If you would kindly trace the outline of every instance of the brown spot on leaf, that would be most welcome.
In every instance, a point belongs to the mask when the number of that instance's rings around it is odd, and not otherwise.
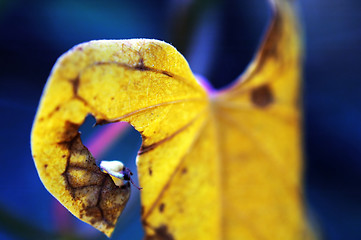
[[[46,170],[48,166],[48,164],[45,164],[44,167]]]
[[[141,215],[143,215],[144,211],[144,206],[142,204],[141,209]]]
[[[64,144],[69,143],[75,140],[79,134],[78,130],[80,126],[80,125],[71,122],[66,120],[64,128],[66,130],[63,132],[62,139],[59,143],[61,144],[62,143]]]
[[[267,40],[262,47],[261,52],[262,56],[260,61],[261,61],[260,65],[264,65],[264,61],[268,58],[272,57],[276,59],[280,56],[279,51],[278,44],[283,34],[282,33],[283,29],[282,28],[282,24],[283,20],[281,15],[280,14],[276,14],[272,23],[268,33]]]
[[[266,107],[272,103],[274,99],[273,96],[272,92],[269,86],[267,85],[263,85],[252,90],[251,95],[251,101],[252,101],[254,105],[261,108]]]
[[[100,125],[104,125],[110,123],[111,123],[111,122],[105,119],[97,119],[96,122],[95,126],[96,124],[96,126]]]
[[[142,58],[140,58],[138,64],[133,68],[137,70],[144,71],[149,70],[149,68],[144,65],[144,59]]]
[[[165,71],[160,72],[164,75],[165,75],[172,78],[173,76],[174,78],[173,74],[170,74],[172,73]]]
[[[57,105],[45,118],[52,118],[54,114],[58,112],[60,110],[61,106],[61,104]],[[40,117],[42,118],[38,120],[42,121],[44,120],[44,117]]]
[[[143,141],[144,142],[147,138],[147,136],[143,135],[143,132],[139,132]]]
[[[121,211],[122,207],[120,204],[113,204],[115,205],[111,208],[107,208],[103,210],[104,218],[109,224],[107,225],[112,225],[112,223],[116,221],[118,217],[117,213],[120,211]]]
[[[65,182],[65,186],[66,188],[69,192],[73,199],[75,199],[75,189],[71,187],[68,176],[67,169],[62,173],[62,175],[64,178]]]
[[[80,83],[80,79],[78,75],[74,80],[71,81],[71,82],[73,89],[73,94],[74,96],[78,96],[78,91]]]
[[[94,219],[94,223],[98,221],[101,221],[103,217],[103,214],[101,210],[96,206],[92,207],[90,207],[85,209],[85,214],[87,217],[91,217],[93,222]]]
[[[282,54],[280,54],[279,44],[280,38],[282,38],[283,34],[283,30],[282,25],[283,20],[281,14],[277,13],[276,13],[270,27],[269,28],[265,38],[266,40],[261,47],[259,51],[259,59],[258,63],[256,67],[248,77],[252,79],[255,74],[258,74],[265,64],[270,58],[277,59],[277,63],[278,62],[282,64],[283,60],[281,59],[280,58]]]
[[[119,188],[123,189],[127,189],[130,188],[130,182],[128,182],[124,184]]]
[[[186,174],[188,170],[187,168],[183,168],[181,171],[182,174]]]
[[[107,229],[114,228],[115,226],[116,225],[109,222],[105,222],[107,223],[106,228]]]
[[[159,207],[159,211],[162,212],[163,212],[165,208],[165,204],[163,203],[161,203]]]
[[[147,170],[149,171],[149,175],[152,176],[152,169],[150,168]]]
[[[149,235],[144,238],[147,240],[174,240],[174,239],[173,235],[168,232],[168,229],[166,225],[162,225],[157,228],[154,229],[155,233],[154,235]]]

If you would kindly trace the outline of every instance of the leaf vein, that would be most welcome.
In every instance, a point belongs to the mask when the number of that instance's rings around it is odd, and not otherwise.
[[[142,217],[143,223],[153,211],[155,209],[157,204],[161,199],[164,195],[166,191],[171,185],[171,183],[175,177],[177,173],[181,170],[181,166],[184,161],[189,154],[191,150],[199,140],[206,126],[209,121],[210,120],[206,118],[202,124],[197,132],[197,135],[195,136],[193,141],[186,152],[185,153],[180,159],[181,159],[176,167],[172,173],[164,186],[158,196],[153,203],[147,212],[144,213]],[[196,118],[198,118],[205,112],[201,112]],[[196,119],[192,121],[194,123]]]

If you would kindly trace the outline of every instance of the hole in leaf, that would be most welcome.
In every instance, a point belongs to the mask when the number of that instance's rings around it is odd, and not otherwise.
[[[82,142],[90,151],[98,164],[100,160],[120,160],[126,167],[130,168],[133,173],[132,179],[138,184],[138,179],[137,170],[135,162],[136,157],[142,142],[141,135],[129,124],[125,122],[113,123],[93,127],[97,120],[92,116],[88,116],[80,128]],[[141,219],[140,212],[140,192],[132,186],[130,198],[123,212],[118,220],[117,225],[111,239],[117,239],[124,238],[124,236],[132,236],[129,238],[141,239],[144,235],[142,226],[140,220]]]

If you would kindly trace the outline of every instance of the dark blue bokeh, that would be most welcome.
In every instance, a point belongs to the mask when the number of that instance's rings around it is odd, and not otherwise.
[[[361,70],[360,66],[361,60],[361,1],[340,1],[336,0],[324,1],[307,0],[302,2],[302,12],[305,29],[306,52],[305,75],[305,131],[307,166],[306,177],[308,200],[313,209],[320,226],[326,239],[361,239],[361,150],[360,146],[361,136]]]
[[[255,52],[270,16],[267,0],[194,1],[160,0],[152,1],[142,0],[80,1],[60,0],[48,1],[2,0],[0,4],[0,145],[1,159],[0,190],[0,239],[35,239],[36,234],[44,234],[42,239],[59,237],[51,235],[60,230],[55,217],[56,202],[43,186],[37,175],[30,152],[30,136],[31,126],[42,90],[53,64],[60,55],[76,44],[95,39],[154,38],[170,42],[185,55],[194,71],[205,76],[218,88],[227,85],[244,70]],[[361,239],[361,67],[361,0],[301,0],[299,4],[300,14],[304,28],[305,51],[304,84],[305,129],[306,195],[311,214],[323,237],[330,240]],[[134,201],[127,207],[126,220],[121,220],[113,239],[141,239],[142,233],[139,220],[139,195],[133,194]],[[139,135],[132,133],[126,135],[128,145],[121,145],[121,138],[108,153],[108,158],[133,158],[139,144]],[[88,239],[106,239],[102,235],[90,229],[69,215],[65,217],[80,230],[69,232]],[[90,127],[84,126],[84,138],[93,131]],[[12,230],[14,223],[19,231]],[[135,148],[130,153],[127,148]]]

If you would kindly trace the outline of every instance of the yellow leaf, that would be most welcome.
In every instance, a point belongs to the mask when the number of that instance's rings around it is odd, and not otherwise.
[[[211,96],[197,82],[184,58],[171,46],[161,41],[141,39],[113,41],[94,41],[76,46],[60,58],[54,67],[43,94],[32,132],[32,153],[41,179],[48,190],[77,217],[110,236],[115,224],[129,197],[130,185],[116,186],[109,175],[101,171],[95,164],[95,160],[81,142],[78,129],[88,114],[92,114],[99,124],[126,121],[142,134],[143,141],[137,161],[139,178],[141,187],[142,217],[147,239],[311,239],[303,211],[300,115],[299,105],[300,47],[298,29],[291,2],[283,0],[274,0],[273,4],[275,11],[274,17],[265,40],[249,69],[228,89]]]

